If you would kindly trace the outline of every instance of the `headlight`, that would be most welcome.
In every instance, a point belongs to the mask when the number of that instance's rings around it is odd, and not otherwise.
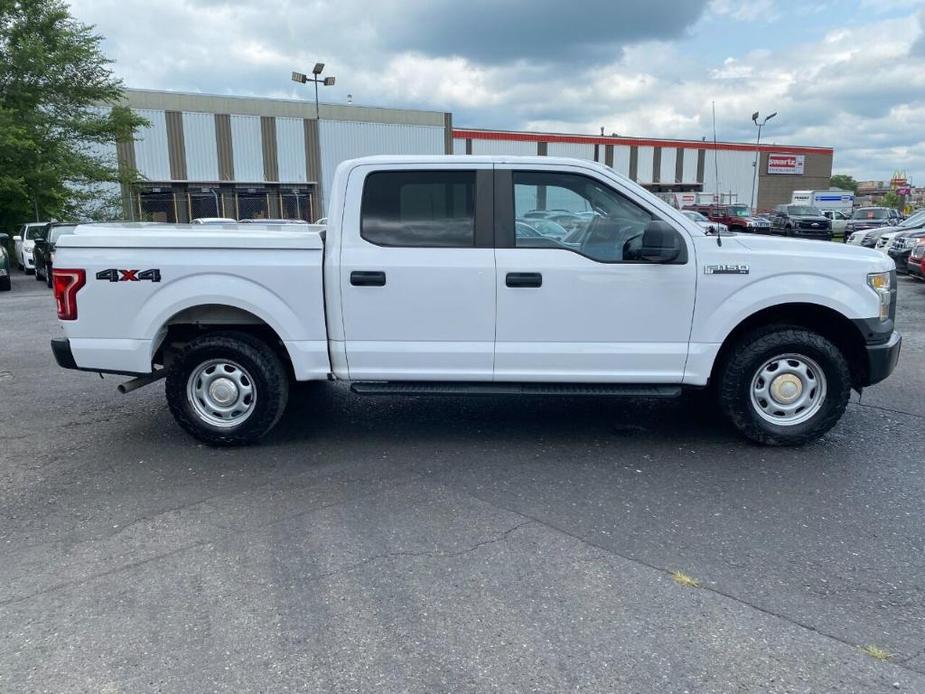
[[[881,272],[867,274],[867,283],[879,297],[880,301],[880,320],[884,321],[889,318],[892,299],[892,272]]]

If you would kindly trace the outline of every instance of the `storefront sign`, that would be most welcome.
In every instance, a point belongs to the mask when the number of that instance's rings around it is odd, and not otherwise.
[[[793,174],[800,175],[804,173],[804,169],[805,155],[785,154],[772,154],[768,154],[768,174]]]

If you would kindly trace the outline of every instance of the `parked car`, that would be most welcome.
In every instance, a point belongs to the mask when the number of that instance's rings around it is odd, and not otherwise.
[[[776,206],[772,213],[771,220],[771,232],[787,236],[832,241],[831,222],[816,208],[804,205],[784,204]]]
[[[921,210],[895,225],[881,226],[855,232],[850,236],[848,243],[855,245],[860,245],[873,248],[877,247],[884,235],[894,232],[911,231],[925,227],[925,210]],[[896,237],[890,236],[891,239]]]
[[[907,269],[909,276],[920,280],[925,280],[925,239],[921,239],[916,246],[911,252],[907,265]]]
[[[896,227],[891,227],[884,230],[879,236],[874,246],[875,249],[883,253],[888,255],[890,246],[894,238],[901,232]]]
[[[898,225],[901,220],[899,213],[895,209],[883,207],[862,207],[855,210],[846,225],[846,233],[850,236],[856,232],[871,229]],[[864,243],[863,245],[874,245]]]
[[[44,280],[48,287],[52,287],[52,276],[53,258],[57,243],[61,236],[73,233],[78,223],[71,222],[49,223],[45,238],[36,239],[33,252],[36,279],[40,281]]]
[[[744,205],[714,205],[693,205],[685,206],[682,210],[693,210],[699,212],[711,221],[723,224],[732,232],[770,233],[770,222],[765,218],[752,215],[748,207]]]
[[[7,249],[6,245],[9,239],[8,234],[0,234],[0,291],[9,291],[11,288],[11,276],[10,276],[12,264],[9,251]]]
[[[682,213],[697,224],[708,233],[723,233],[728,231],[728,227],[723,223],[716,221],[712,221],[696,210],[688,209],[682,209]]]
[[[888,254],[894,261],[898,273],[906,273],[908,269],[907,266],[912,252],[925,237],[925,229],[921,228],[920,229],[902,232],[895,237],[889,247]]]
[[[14,255],[19,269],[31,275],[34,271],[33,249],[35,240],[44,236],[48,222],[33,222],[22,225],[18,234],[13,237],[15,246],[14,251]]]
[[[236,224],[237,220],[230,218],[210,217],[193,218],[190,223],[196,225],[211,225],[232,224]]]
[[[306,225],[309,223],[304,220],[300,219],[264,218],[254,218],[252,219],[244,219],[238,220],[239,223],[254,224],[282,225],[287,224],[299,224]]]
[[[559,241],[563,240],[570,232],[559,224],[549,219],[539,218],[523,218],[521,221],[527,224],[543,236],[549,238]]]
[[[841,210],[828,209],[824,209],[820,212],[830,221],[831,225],[833,238],[841,238],[843,242],[847,241],[847,235],[845,232],[848,220],[850,219],[850,212],[845,212]]]
[[[59,241],[54,294],[63,336],[52,341],[52,351],[61,367],[138,376],[120,386],[124,393],[164,377],[167,403],[180,427],[212,446],[251,443],[270,431],[284,413],[291,381],[342,379],[359,395],[518,394],[676,397],[686,388],[715,386],[718,408],[745,437],[767,445],[798,445],[818,438],[834,426],[846,409],[850,393],[887,378],[898,361],[902,338],[894,330],[896,283],[892,261],[872,251],[765,236],[713,236],[646,189],[596,162],[553,157],[411,156],[354,158],[337,166],[330,189],[332,215],[326,230],[176,230],[130,225],[86,226]],[[575,201],[575,213],[595,209],[579,246],[564,248],[522,246],[517,237],[518,204],[541,193]],[[497,194],[478,197],[477,185]]]

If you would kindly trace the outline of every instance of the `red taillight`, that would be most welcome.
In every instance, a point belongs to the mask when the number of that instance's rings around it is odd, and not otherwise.
[[[76,293],[85,285],[86,275],[84,269],[65,269],[53,268],[52,274],[53,278],[54,295],[56,302],[58,319],[63,320],[76,320],[77,312]]]

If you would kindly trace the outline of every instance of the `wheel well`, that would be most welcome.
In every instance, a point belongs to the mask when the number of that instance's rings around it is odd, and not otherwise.
[[[774,324],[799,326],[817,333],[827,338],[840,349],[848,361],[854,385],[863,382],[866,376],[867,364],[864,336],[851,320],[835,310],[815,304],[801,303],[791,303],[770,307],[757,312],[740,322],[725,339],[714,363],[710,378],[711,382],[737,343],[747,334],[758,328]]]
[[[182,310],[167,320],[164,326],[165,332],[155,352],[153,363],[169,367],[171,354],[188,342],[209,332],[230,331],[247,333],[263,341],[275,351],[292,377],[293,368],[288,351],[278,333],[262,319],[249,311],[235,307],[218,304],[205,304]]]

